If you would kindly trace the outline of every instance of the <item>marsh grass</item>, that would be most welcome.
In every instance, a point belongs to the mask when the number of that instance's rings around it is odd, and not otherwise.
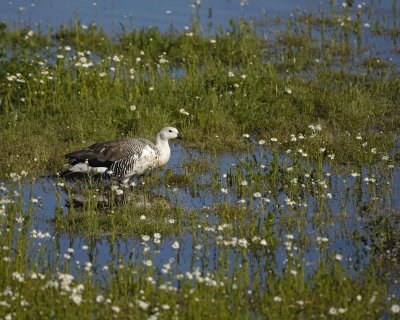
[[[231,21],[229,30],[220,29],[206,36],[194,18],[191,30],[162,32],[155,28],[125,30],[110,36],[94,24],[85,29],[77,20],[73,25],[45,31],[0,24],[0,148],[0,174],[5,182],[0,187],[0,316],[9,319],[26,317],[37,318],[222,319],[342,318],[353,319],[396,317],[400,310],[398,257],[400,248],[398,194],[398,144],[400,79],[396,62],[376,54],[364,55],[370,49],[369,37],[386,42],[389,49],[399,36],[397,27],[387,22],[372,5],[358,8],[336,7],[331,0],[329,9],[307,12],[297,11],[289,18]],[[153,139],[156,132],[167,124],[177,126],[185,138],[179,149],[174,145],[175,164],[147,175],[132,189],[90,179],[82,183],[51,179],[50,196],[54,203],[38,196],[34,178],[44,175],[54,176],[64,168],[63,154],[91,143],[120,137],[141,136]]]
[[[295,318],[325,315],[344,315],[348,318],[376,317],[388,310],[392,303],[385,298],[389,295],[384,279],[380,275],[382,262],[387,261],[388,255],[377,261],[372,260],[353,277],[343,264],[342,257],[327,250],[327,244],[318,244],[319,255],[311,274],[306,271],[309,267],[298,254],[288,254],[286,263],[281,268],[274,252],[278,247],[280,237],[269,232],[266,245],[250,240],[249,248],[242,240],[233,237],[228,228],[221,232],[204,227],[204,232],[198,233],[196,242],[203,244],[192,252],[192,261],[201,260],[204,270],[198,269],[194,262],[189,273],[180,273],[177,268],[181,257],[178,248],[163,268],[163,272],[158,271],[148,261],[157,259],[160,245],[143,238],[137,249],[127,248],[125,254],[115,248],[110,250],[110,262],[105,267],[93,261],[84,261],[77,265],[71,264],[76,250],[69,248],[67,254],[57,256],[51,265],[48,260],[48,256],[41,251],[39,243],[45,242],[45,238],[53,239],[53,249],[59,251],[56,238],[45,234],[28,237],[30,220],[35,212],[35,204],[23,209],[21,197],[14,194],[20,190],[18,184],[2,194],[2,200],[13,199],[6,207],[7,217],[3,217],[6,228],[2,229],[2,246],[0,263],[4,272],[1,278],[2,294],[2,314],[29,314],[33,316],[74,318],[78,315],[86,317],[95,316],[99,318],[124,317],[123,313],[129,314],[128,318],[139,319],[157,314],[157,317],[210,318],[249,318],[262,316]],[[224,204],[214,208],[214,214],[225,216],[231,223],[232,212],[236,217],[242,209]],[[310,246],[311,242],[285,235],[284,240],[288,253],[296,247]],[[367,213],[372,218],[370,226],[377,231],[381,229],[378,216],[375,211]],[[397,228],[390,228],[387,234],[390,238],[399,238],[393,233]],[[382,252],[393,249],[376,244],[372,247],[381,248]],[[17,224],[13,221],[17,216],[25,218]],[[96,249],[90,245],[87,249],[91,255]],[[77,269],[75,276],[70,275],[72,267]],[[220,237],[212,237],[213,233],[219,233]],[[291,249],[286,241],[293,241]],[[153,229],[143,229],[142,232],[149,232]],[[380,215],[383,219],[387,222],[386,215]],[[47,302],[50,295],[53,303]],[[374,240],[383,238],[379,234]],[[398,213],[392,212],[396,218]],[[31,251],[32,247],[39,250]]]
[[[228,33],[220,30],[211,38],[200,33],[194,24],[192,32],[174,31],[165,35],[155,28],[122,32],[112,38],[95,25],[85,30],[77,22],[72,26],[62,26],[60,30],[43,32],[17,29],[4,24],[0,35],[0,45],[3,55],[1,62],[1,124],[4,129],[1,133],[3,155],[0,165],[2,174],[27,170],[35,175],[62,170],[62,153],[92,142],[126,136],[139,135],[152,139],[156,132],[167,124],[179,126],[186,139],[186,145],[215,152],[240,150],[246,147],[240,141],[242,133],[250,133],[261,139],[276,137],[281,141],[289,133],[306,132],[308,124],[319,123],[323,126],[323,141],[337,156],[338,162],[362,163],[365,159],[359,157],[354,144],[336,142],[338,136],[361,133],[370,144],[378,133],[384,135],[382,146],[387,152],[393,145],[393,137],[399,126],[397,114],[399,85],[398,67],[387,59],[371,56],[360,62],[358,51],[352,48],[350,39],[358,35],[358,21],[347,23],[345,17],[351,16],[348,9],[333,13],[311,14],[304,16],[302,12],[287,21],[285,30],[276,29],[277,35],[266,42],[259,36],[259,31],[243,20],[232,22]],[[308,30],[322,26],[330,37],[320,39]],[[316,156],[316,150],[310,150],[310,157]]]
[[[151,234],[155,233],[168,234],[177,232],[175,224],[182,220],[183,210],[162,197],[154,195],[143,187],[121,189],[116,185],[112,185],[92,180],[87,184],[77,181],[65,183],[59,183],[63,188],[68,196],[65,200],[68,207],[64,209],[65,204],[59,202],[53,222],[57,230],[94,239],[99,239],[110,236],[117,237],[139,236],[143,234]]]

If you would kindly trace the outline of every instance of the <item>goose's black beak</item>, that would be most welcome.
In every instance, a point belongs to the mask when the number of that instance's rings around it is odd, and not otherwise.
[[[179,132],[176,138],[176,139],[183,140],[182,136]]]

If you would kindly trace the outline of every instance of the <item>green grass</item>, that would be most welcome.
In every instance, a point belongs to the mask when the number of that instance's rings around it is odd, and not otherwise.
[[[8,189],[2,192],[1,200],[12,200],[5,208],[6,215],[1,216],[2,230],[0,260],[3,274],[0,278],[2,316],[56,318],[61,317],[72,319],[77,317],[106,319],[111,317],[137,319],[156,315],[161,318],[173,317],[203,319],[281,318],[340,317],[352,319],[375,318],[392,314],[392,307],[398,300],[392,297],[389,284],[396,280],[397,261],[395,257],[399,249],[398,212],[384,212],[372,202],[368,211],[364,209],[363,218],[368,220],[367,229],[361,230],[360,238],[367,236],[370,241],[370,252],[375,256],[365,265],[358,265],[357,260],[351,261],[332,250],[329,242],[317,241],[317,259],[309,261],[302,255],[315,244],[315,237],[299,233],[299,224],[305,217],[294,208],[292,219],[279,209],[266,210],[255,205],[246,207],[225,202],[217,204],[207,212],[218,217],[215,223],[201,222],[201,212],[181,218],[175,215],[175,224],[163,224],[164,216],[153,222],[155,215],[162,215],[163,210],[143,211],[139,214],[148,214],[146,221],[140,221],[137,211],[126,204],[118,206],[114,212],[97,210],[93,215],[86,206],[86,217],[78,211],[68,213],[70,219],[62,218],[55,221],[57,228],[76,236],[86,232],[87,246],[82,251],[72,239],[69,248],[61,248],[58,232],[54,236],[33,234],[30,227],[35,218],[37,208],[33,201],[30,206],[23,206],[20,183],[16,182]],[[99,231],[108,222],[108,233],[101,235],[109,240],[107,264],[96,259],[99,255],[94,235],[86,231],[84,226],[95,225]],[[344,222],[342,237],[353,228],[346,226],[347,219],[328,212],[330,205],[324,204],[321,214],[327,214],[323,221],[339,225]],[[128,234],[137,233],[135,245],[121,246],[121,228],[133,222],[137,225]],[[154,265],[166,249],[164,242],[171,238],[176,240],[179,245],[161,266]],[[186,231],[194,236],[192,250],[183,254],[184,239],[180,237]],[[278,261],[276,253],[283,245],[288,259],[282,264]],[[180,259],[191,261],[187,272],[179,272]],[[313,223],[321,235],[330,230],[328,225]],[[271,213],[260,227],[257,223],[264,213]],[[89,260],[74,255],[79,251],[87,252]],[[125,210],[130,210],[131,219],[124,218]],[[273,223],[274,217],[280,216],[280,223]],[[198,261],[202,264],[204,270],[198,270]],[[82,226],[74,229],[74,222]],[[322,193],[316,200],[323,201]],[[271,201],[279,201],[271,195]],[[296,235],[288,234],[292,229]]]
[[[376,56],[359,59],[369,47],[368,36],[390,43],[400,35],[395,25],[388,25],[372,6],[362,10],[355,9],[357,19],[349,20],[349,8],[335,9],[332,1],[331,9],[313,14],[299,11],[288,18],[231,21],[228,33],[220,27],[215,34],[207,34],[194,22],[190,31],[169,30],[166,34],[155,28],[121,32],[112,36],[93,25],[84,30],[77,20],[74,25],[41,32],[0,23],[0,149],[0,176],[4,183],[0,187],[0,317],[8,319],[36,318],[223,319],[295,319],[326,318],[367,319],[396,317],[400,298],[398,294],[400,242],[396,179],[399,157],[398,149],[400,88],[399,69],[395,62]],[[143,178],[144,184],[118,195],[117,190],[89,179],[79,186],[54,177],[65,168],[63,154],[98,141],[130,136],[143,136],[151,139],[165,125],[177,126],[184,138],[177,166],[159,170]],[[53,185],[38,193],[34,178],[52,176]],[[73,204],[78,196],[86,200],[78,206]]]
[[[397,110],[399,99],[400,83],[396,66],[387,60],[372,58],[366,61],[357,61],[358,51],[351,48],[343,52],[343,31],[338,25],[328,26],[335,36],[329,40],[320,40],[304,32],[307,25],[314,22],[300,19],[288,29],[279,33],[275,39],[264,41],[246,21],[232,22],[229,35],[221,31],[211,37],[194,30],[191,37],[182,32],[162,33],[155,28],[125,32],[111,38],[95,26],[84,31],[77,22],[73,27],[63,26],[60,30],[28,35],[28,30],[14,29],[5,25],[0,33],[1,71],[0,91],[2,96],[0,106],[2,131],[0,138],[4,156],[0,162],[2,176],[25,169],[34,175],[61,171],[63,162],[62,155],[68,151],[96,141],[126,136],[140,135],[152,138],[159,129],[167,125],[178,125],[185,137],[186,145],[215,152],[240,150],[246,147],[238,141],[243,133],[249,133],[260,139],[278,138],[280,142],[286,140],[290,134],[307,133],[309,124],[319,124],[323,127],[321,141],[335,154],[338,162],[362,163],[365,159],[356,152],[357,146],[340,138],[348,132],[353,135],[360,133],[368,143],[374,142],[377,135],[384,136],[380,143],[382,149],[387,152],[393,145],[394,134],[398,133],[399,119]],[[357,30],[350,26],[349,36],[354,36]],[[179,113],[183,107],[190,115]],[[310,150],[310,156],[315,157],[316,150]],[[81,66],[91,62],[93,66]],[[137,110],[130,111],[133,104]]]

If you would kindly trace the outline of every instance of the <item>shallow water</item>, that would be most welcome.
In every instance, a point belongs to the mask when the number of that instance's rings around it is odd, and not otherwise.
[[[36,209],[31,228],[43,233],[48,232],[53,236],[48,239],[37,239],[50,257],[63,260],[63,255],[70,248],[75,249],[71,261],[71,272],[76,275],[78,271],[87,261],[91,261],[95,273],[100,281],[109,270],[102,271],[103,266],[120,265],[121,258],[124,262],[140,263],[143,258],[140,253],[148,246],[152,256],[152,262],[158,274],[170,259],[174,259],[173,275],[184,274],[197,268],[209,272],[217,271],[220,251],[224,247],[230,247],[231,259],[237,259],[244,251],[248,259],[254,261],[254,270],[249,270],[249,274],[262,267],[263,278],[268,267],[272,262],[278,275],[287,264],[288,253],[285,242],[293,235],[293,256],[299,258],[305,266],[305,276],[312,274],[321,258],[319,246],[324,245],[328,252],[340,253],[343,257],[342,263],[351,273],[366,266],[371,256],[371,239],[366,238],[362,241],[353,234],[358,233],[368,236],[367,229],[371,217],[366,213],[372,207],[376,212],[389,210],[398,211],[400,207],[400,169],[396,167],[383,173],[380,169],[363,167],[360,178],[336,173],[327,164],[324,169],[324,179],[328,186],[325,194],[316,194],[316,189],[309,191],[305,190],[301,199],[295,199],[300,206],[287,204],[288,192],[265,189],[261,190],[261,197],[253,196],[253,192],[241,194],[236,186],[230,187],[224,174],[229,173],[229,169],[240,165],[241,159],[255,159],[260,164],[268,165],[271,157],[268,151],[258,147],[254,154],[244,155],[223,155],[214,160],[219,170],[220,188],[230,188],[227,194],[206,184],[194,196],[186,185],[170,187],[165,185],[152,189],[154,193],[167,196],[172,203],[182,207],[186,210],[196,210],[197,217],[209,226],[200,226],[195,234],[186,228],[178,235],[161,235],[161,244],[144,244],[140,235],[112,238],[105,236],[100,239],[90,239],[78,234],[70,234],[56,229],[53,221],[57,205],[56,193],[61,192],[61,201],[65,214],[68,214],[67,201],[67,194],[57,185],[58,181],[48,178],[40,179],[24,188],[24,198],[27,205],[30,195],[41,199],[42,206]],[[272,236],[278,240],[277,246],[266,257],[258,247],[254,248],[250,237],[245,237],[249,245],[242,248],[238,242],[242,235],[234,233],[225,234],[221,218],[213,209],[216,204],[227,203],[237,204],[239,199],[244,199],[242,206],[250,208],[248,221],[258,220],[260,224],[264,224],[268,215],[272,216]],[[196,151],[190,151],[174,145],[171,159],[166,167],[179,174],[182,170],[183,160],[200,154]],[[298,229],[286,222],[289,216],[301,215],[299,221],[305,221]],[[210,172],[198,176],[198,181],[211,181]],[[282,167],[291,159],[287,156],[281,155],[279,161]],[[179,250],[173,250],[172,245],[177,240],[180,245]],[[328,203],[321,212],[318,208],[324,200]],[[318,237],[327,237],[326,243],[319,243]],[[372,183],[364,180],[375,176],[376,182]],[[309,241],[308,245],[300,245],[301,239]],[[322,216],[322,222],[316,223],[315,219]],[[268,166],[261,174],[266,177]],[[82,245],[87,245],[89,249],[83,249]],[[203,158],[212,158],[209,154]],[[32,250],[37,247],[34,242]]]
[[[64,23],[71,23],[74,17],[79,18],[80,22],[87,25],[93,22],[102,27],[107,31],[119,30],[122,24],[128,27],[135,27],[139,28],[152,26],[156,26],[165,31],[172,25],[181,30],[187,25],[191,26],[191,18],[196,15],[195,5],[196,1],[161,1],[157,0],[143,1],[116,0],[84,1],[39,0],[39,1],[14,0],[0,2],[0,19],[30,26],[37,24],[45,26],[57,27]],[[206,0],[201,2],[199,9],[200,18],[206,28],[208,19],[211,10],[211,20],[214,25],[227,27],[231,17],[235,19],[240,17],[249,18],[259,16],[262,11],[272,15],[282,14],[286,15],[297,6],[309,7],[309,1],[297,1],[291,0],[266,2],[261,0],[248,1],[243,7],[240,0],[230,1],[225,0],[219,1]]]
[[[102,28],[108,33],[115,34],[126,32],[136,29],[155,27],[166,33],[171,30],[191,30],[193,19],[198,22],[204,34],[214,35],[221,26],[223,31],[231,31],[230,18],[236,21],[242,18],[250,23],[261,37],[268,41],[276,39],[278,30],[286,30],[287,20],[290,17],[293,30],[296,20],[307,20],[310,13],[320,17],[322,10],[327,17],[331,13],[339,20],[346,16],[355,24],[361,11],[361,34],[357,36],[351,33],[348,41],[349,45],[357,51],[353,59],[347,62],[345,67],[348,72],[363,72],[367,71],[364,63],[370,59],[376,59],[387,62],[397,68],[400,58],[398,53],[399,41],[398,33],[388,34],[390,30],[398,30],[400,16],[397,1],[367,1],[356,3],[351,7],[344,8],[341,1],[335,2],[332,7],[329,1],[302,0],[268,1],[258,0],[248,1],[230,0],[210,1],[171,1],[165,2],[157,0],[143,1],[109,1],[105,0],[95,1],[80,1],[42,0],[36,1],[20,0],[0,1],[0,20],[11,26],[30,28],[35,31],[57,30],[61,25],[75,26],[75,19],[85,28],[93,23]],[[314,25],[311,31],[312,39],[318,41],[322,40],[337,39],[341,32],[341,27],[329,25]],[[343,67],[340,59],[332,64]],[[284,19],[275,20],[278,16]],[[362,9],[358,9],[358,5],[362,5]],[[305,32],[304,25],[301,29]],[[201,3],[198,7],[195,3]]]

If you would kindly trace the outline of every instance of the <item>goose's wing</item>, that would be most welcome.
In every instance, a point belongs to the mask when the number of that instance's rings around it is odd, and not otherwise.
[[[118,161],[126,158],[132,156],[139,158],[141,158],[144,152],[151,150],[158,151],[154,144],[147,140],[142,138],[133,138],[131,139],[118,139],[96,143],[88,147],[66,154],[65,157],[71,165],[82,162],[88,161],[89,166],[94,167],[108,167],[112,164]]]
[[[117,175],[126,177],[140,175],[157,164],[160,154],[156,146],[148,140],[139,138],[134,140],[130,141],[130,151],[125,156],[118,160],[114,162],[111,166],[111,170]]]

